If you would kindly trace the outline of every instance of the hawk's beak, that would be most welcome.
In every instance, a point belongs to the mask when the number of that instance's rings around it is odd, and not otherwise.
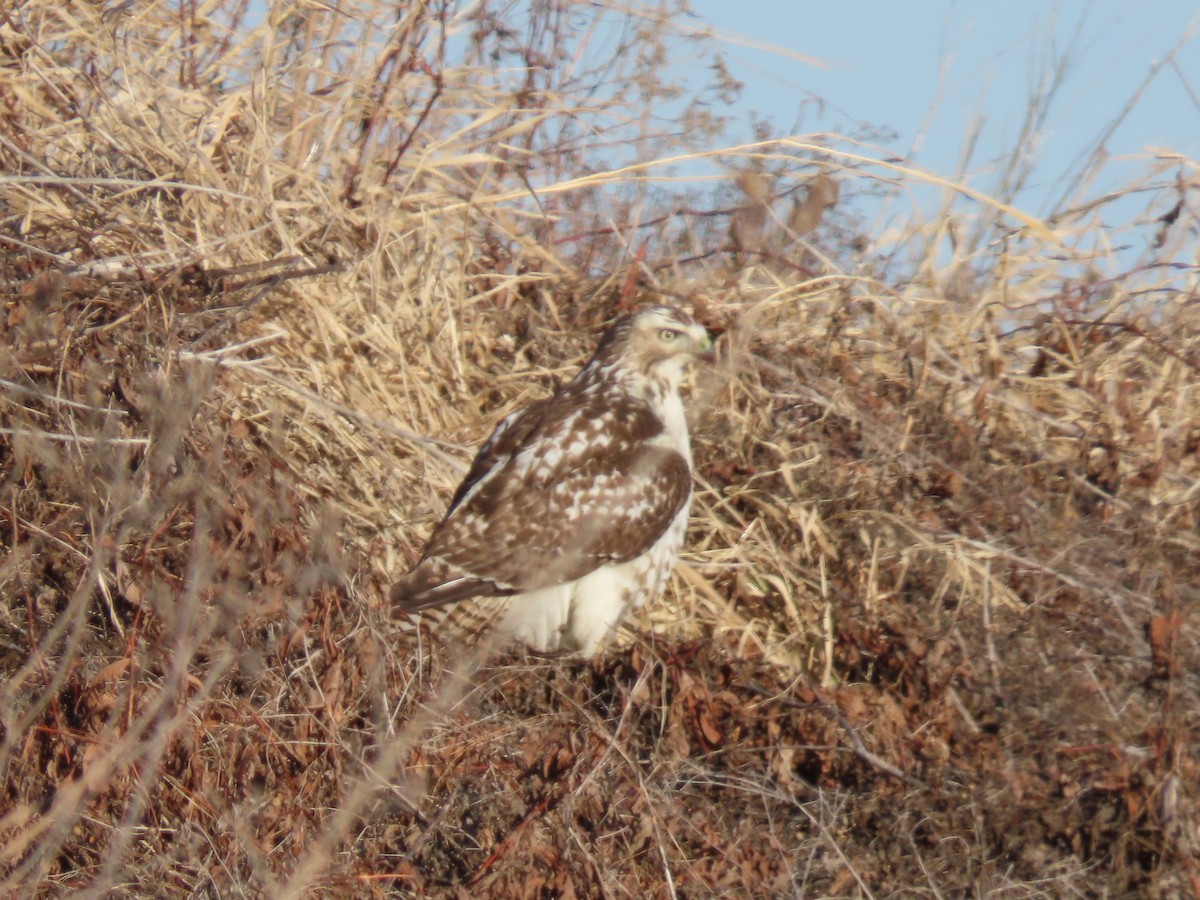
[[[711,336],[706,333],[698,342],[698,348],[697,357],[707,363],[715,363],[717,358],[716,349]]]

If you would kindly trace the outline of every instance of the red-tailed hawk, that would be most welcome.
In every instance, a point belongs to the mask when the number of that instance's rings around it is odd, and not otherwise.
[[[481,449],[414,569],[391,589],[391,601],[406,612],[441,607],[435,619],[475,634],[495,622],[501,637],[516,637],[542,651],[575,650],[591,656],[628,610],[660,595],[684,540],[691,497],[691,450],[679,388],[686,366],[697,358],[712,359],[712,339],[701,325],[678,309],[656,305],[619,318],[604,334],[594,355],[579,373],[552,396],[505,417]],[[483,598],[452,612],[445,607],[468,598]]]

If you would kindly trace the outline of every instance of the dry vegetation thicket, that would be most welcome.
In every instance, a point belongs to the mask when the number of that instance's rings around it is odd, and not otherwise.
[[[0,535],[0,891],[6,895],[203,896],[886,896],[1182,896],[1200,891],[1198,563],[1200,432],[1196,162],[1161,152],[1120,195],[1146,198],[1141,218],[1122,229],[1103,221],[1116,197],[1088,193],[1104,160],[1097,154],[1051,223],[1004,207],[1029,172],[1018,157],[995,196],[950,202],[939,218],[876,234],[855,212],[854,196],[899,197],[934,180],[857,135],[771,136],[717,150],[736,87],[712,55],[713,87],[688,95],[676,62],[711,52],[679,3],[625,13],[583,3],[269,4],[73,4],[26,0],[0,14],[0,278]],[[505,410],[544,394],[584,356],[602,322],[649,295],[688,305],[722,334],[723,362],[693,386],[698,492],[687,557],[664,600],[597,661],[504,656],[483,663],[393,620],[380,592],[414,557],[479,438]],[[684,193],[664,183],[669,159],[727,174],[727,186]]]

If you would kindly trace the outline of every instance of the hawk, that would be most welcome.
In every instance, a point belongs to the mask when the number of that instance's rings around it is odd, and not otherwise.
[[[683,543],[691,500],[692,463],[689,436],[679,389],[687,366],[697,359],[713,360],[713,343],[705,328],[678,308],[654,305],[621,317],[605,331],[594,354],[578,374],[551,397],[518,410],[501,421],[481,449],[414,568],[390,590],[391,601],[404,612],[434,610],[433,619],[476,635],[494,623],[501,638],[517,638],[541,651],[575,651],[591,656],[627,612],[660,595]],[[455,610],[452,605],[469,598],[478,599]]]

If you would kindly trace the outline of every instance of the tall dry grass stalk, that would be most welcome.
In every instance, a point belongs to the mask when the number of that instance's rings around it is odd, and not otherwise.
[[[1147,196],[1146,213],[1123,232],[1104,225],[1086,183],[1047,221],[1024,214],[1005,191],[987,193],[892,160],[872,143],[827,133],[731,141],[725,112],[737,86],[674,5],[634,8],[576,3],[132,4],[105,6],[29,0],[0,16],[0,138],[5,337],[0,342],[0,516],[6,549],[0,568],[0,887],[15,895],[375,895],[392,890],[503,895],[678,895],[761,887],[762,894],[990,890],[1033,896],[1047,877],[1064,890],[1180,889],[1196,882],[1197,608],[1199,413],[1195,162],[1161,153],[1121,194]],[[580,361],[604,320],[650,294],[688,305],[723,334],[723,363],[693,386],[699,487],[688,555],[667,596],[601,661],[466,658],[391,619],[380,590],[413,559],[478,441],[500,414],[544,394]],[[939,217],[868,233],[854,196],[904,196],[915,186],[969,199],[977,220],[949,202]],[[712,55],[713,84],[687,95],[676,61]],[[719,172],[727,183],[681,191],[672,178]],[[886,814],[914,824],[907,844],[888,843]]]

